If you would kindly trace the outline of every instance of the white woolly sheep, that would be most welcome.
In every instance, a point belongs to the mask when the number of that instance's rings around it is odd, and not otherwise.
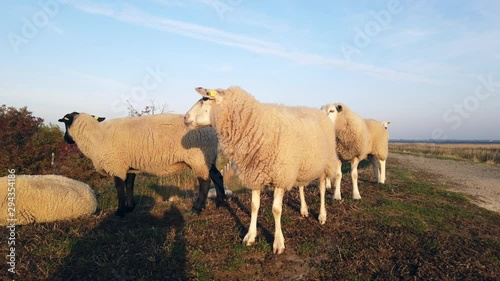
[[[386,162],[388,155],[388,150],[389,134],[387,126],[391,122],[383,122],[371,119],[364,119],[370,133],[372,144],[368,158],[373,166],[375,180],[379,183],[385,183],[386,177]]]
[[[62,176],[58,175],[40,175],[36,176],[22,175],[17,175],[14,180],[9,181],[8,176],[0,178],[0,199],[1,203],[0,212],[0,225],[9,225],[14,224],[19,225],[33,223],[49,222],[61,220],[67,220],[94,213],[97,207],[97,203],[95,195],[91,188],[85,183]]]
[[[358,187],[358,165],[361,160],[365,159],[370,152],[371,148],[371,140],[369,131],[362,117],[357,114],[344,104],[339,103],[327,104],[320,108],[329,116],[331,121],[335,124],[336,144],[336,148],[338,155],[339,161],[350,161],[351,165],[351,174],[353,190],[353,199],[361,199]],[[341,167],[339,163],[336,175],[334,199],[341,200],[340,186],[342,176]],[[327,188],[332,184],[327,182]]]
[[[325,188],[325,178],[332,177],[336,167],[337,159],[335,148],[334,126],[324,113],[317,109],[302,107],[289,107],[277,105],[259,103],[255,98],[239,87],[231,87],[227,89],[208,90],[200,87],[195,90],[203,96],[185,115],[185,123],[192,128],[207,126],[214,127],[218,135],[222,150],[238,167],[240,179],[245,186],[252,190],[251,220],[248,232],[242,241],[248,245],[252,245],[255,241],[257,230],[257,217],[260,204],[260,194],[263,187],[267,185],[274,187],[274,197],[272,210],[275,221],[275,230],[273,248],[274,253],[281,254],[285,248],[281,224],[282,202],[285,191],[289,190],[295,185],[299,186],[306,185],[311,181],[319,178],[319,186],[321,197],[319,220],[323,224],[326,220],[326,209],[324,204]]]
[[[213,128],[202,128],[198,130],[189,130],[184,124],[182,115],[170,114],[164,114],[148,116],[119,118],[101,123],[105,118],[74,112],[64,116],[60,121],[65,123],[66,129],[64,138],[69,144],[76,143],[78,147],[93,163],[96,170],[102,174],[114,176],[118,200],[118,208],[115,215],[122,216],[134,209],[135,203],[133,196],[134,181],[136,174],[143,172],[160,176],[168,176],[181,173],[190,167],[199,182],[198,196],[193,205],[192,211],[199,214],[205,206],[211,178],[217,189],[217,206],[224,203],[225,199],[222,176],[215,166],[217,157],[218,143],[217,136]],[[125,188],[127,197],[125,201]]]

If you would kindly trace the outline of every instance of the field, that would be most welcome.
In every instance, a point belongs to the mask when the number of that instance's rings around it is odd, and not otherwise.
[[[440,143],[436,144],[432,143],[390,143],[389,146],[390,151],[402,153],[407,153],[417,155],[423,155],[444,158],[458,159],[490,164],[496,165],[500,165],[500,144],[444,144]]]
[[[333,200],[333,190],[327,190],[327,223],[323,226],[318,223],[319,192],[314,185],[305,189],[311,215],[307,218],[300,217],[300,203],[296,188],[285,195],[282,221],[286,250],[282,256],[272,255],[274,222],[271,210],[272,190],[267,189],[262,196],[256,245],[249,247],[240,244],[250,221],[250,193],[239,186],[236,179],[227,177],[227,184],[236,192],[227,207],[216,209],[214,202],[209,202],[206,210],[199,216],[190,214],[192,192],[181,189],[175,186],[192,183],[145,177],[136,185],[138,206],[135,211],[122,219],[113,215],[116,206],[115,191],[110,182],[96,189],[100,208],[95,215],[73,221],[30,225],[18,227],[16,276],[17,280],[292,280],[500,280],[500,215],[475,206],[463,196],[449,191],[430,177],[406,168],[395,160],[388,161],[388,183],[384,185],[374,184],[370,168],[360,168],[360,189],[363,200],[351,201],[350,176],[344,175],[342,195],[346,200],[339,202]],[[0,272],[6,272],[5,254],[0,259]],[[2,243],[1,250],[5,251],[6,243]]]

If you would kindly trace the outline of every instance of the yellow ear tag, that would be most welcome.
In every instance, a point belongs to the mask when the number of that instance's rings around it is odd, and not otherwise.
[[[69,118],[68,117],[64,117],[64,120],[68,120],[69,122]]]
[[[97,120],[100,118],[97,116],[92,116]]]
[[[216,95],[216,91],[214,90],[210,90],[209,93],[211,97],[215,97]]]

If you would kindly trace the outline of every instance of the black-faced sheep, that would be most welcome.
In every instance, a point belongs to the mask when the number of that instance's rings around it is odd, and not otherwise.
[[[61,220],[67,220],[94,213],[98,204],[93,190],[87,184],[59,175],[38,175],[34,176],[26,175],[18,175],[10,182],[7,176],[0,178],[0,225],[5,225],[14,224],[19,225],[33,223],[49,222]]]
[[[133,196],[134,182],[136,174],[143,172],[159,176],[168,176],[181,173],[187,169],[191,169],[199,182],[198,196],[193,205],[192,212],[199,213],[205,207],[211,178],[217,189],[217,205],[223,203],[226,199],[224,191],[222,176],[215,166],[217,157],[218,143],[216,132],[211,128],[204,128],[197,130],[188,130],[184,124],[182,115],[166,114],[138,117],[117,118],[103,123],[104,118],[94,116],[84,113],[73,112],[64,116],[59,122],[64,122],[66,129],[64,139],[71,144],[76,143],[78,147],[87,157],[91,159],[97,171],[105,175],[110,175],[114,177],[118,198],[118,208],[115,215],[122,216],[134,209],[135,205]]]
[[[337,158],[335,150],[334,126],[324,113],[317,109],[302,107],[290,107],[260,103],[252,96],[239,87],[231,87],[227,89],[210,90],[203,88],[196,88],[197,92],[203,96],[185,115],[185,123],[192,128],[211,126],[215,128],[223,151],[238,167],[240,179],[245,186],[252,190],[251,219],[249,229],[243,241],[247,245],[252,245],[255,241],[257,230],[257,217],[260,204],[260,194],[263,186],[274,186],[274,197],[272,210],[275,220],[275,230],[273,248],[274,253],[281,254],[285,248],[281,225],[282,202],[285,191],[289,190],[294,186],[303,186],[314,180],[319,178],[319,187],[322,200],[320,208],[320,222],[326,220],[326,209],[324,205],[325,185],[325,179],[332,177],[336,168]]]

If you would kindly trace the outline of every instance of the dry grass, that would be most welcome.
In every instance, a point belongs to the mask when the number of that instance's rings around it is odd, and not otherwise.
[[[363,200],[334,201],[332,189],[327,192],[328,223],[323,226],[318,223],[319,193],[314,184],[305,189],[311,213],[307,219],[300,216],[300,203],[296,188],[285,195],[282,221],[287,249],[281,257],[272,254],[274,223],[272,212],[272,189],[263,191],[259,216],[258,237],[255,246],[247,247],[241,244],[250,220],[250,191],[237,192],[226,208],[216,209],[212,201],[200,216],[190,215],[191,200],[187,198],[172,202],[155,203],[148,185],[137,189],[138,208],[124,218],[118,218],[113,215],[115,207],[102,208],[97,214],[71,221],[28,225],[18,227],[16,276],[15,280],[426,280],[500,280],[500,216],[471,204],[463,196],[449,192],[432,182],[421,182],[432,178],[404,168],[391,159],[388,163],[388,183],[384,185],[374,184],[371,169],[360,169]],[[114,187],[97,191],[101,201],[116,202]],[[5,254],[0,255],[0,276],[6,272]],[[350,177],[343,177],[343,187],[350,186]],[[344,198],[350,198],[350,188],[344,188]],[[2,243],[0,250],[5,253],[6,243]],[[163,182],[160,187],[174,184]]]
[[[426,155],[447,158],[461,159],[474,162],[496,165],[500,165],[500,144],[445,144],[423,143],[390,143],[389,146],[390,151],[395,152],[400,152],[413,154]]]

